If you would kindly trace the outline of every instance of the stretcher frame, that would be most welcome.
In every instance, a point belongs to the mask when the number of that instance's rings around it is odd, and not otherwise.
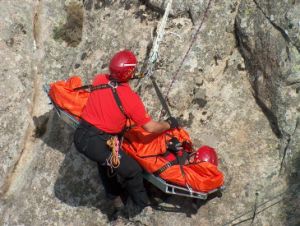
[[[145,179],[162,191],[167,194],[173,195],[184,196],[186,197],[200,199],[205,200],[207,199],[209,194],[211,194],[223,191],[225,188],[224,186],[214,189],[206,193],[202,192],[195,191],[191,188],[172,184],[159,177],[145,171],[143,173],[144,180]],[[49,94],[50,86],[48,85],[44,85],[43,88],[47,95],[49,99],[60,119],[70,126],[74,129],[76,129],[79,124],[79,121],[72,115],[62,109],[54,103],[54,102],[48,94]]]

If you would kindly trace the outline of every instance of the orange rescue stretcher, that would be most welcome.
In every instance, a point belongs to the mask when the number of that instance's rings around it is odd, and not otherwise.
[[[192,145],[190,138],[187,132],[183,128],[170,130],[160,135],[154,135],[147,132],[140,127],[134,127],[126,132],[124,138],[122,145],[122,149],[136,160],[141,165],[144,170],[144,178],[159,189],[165,193],[170,194],[205,200],[207,199],[209,194],[220,193],[224,188],[224,177],[222,172],[218,170],[217,166],[207,162],[180,164],[170,164],[170,161],[163,157],[167,149],[167,143],[166,141],[172,137],[176,137],[181,142],[190,145]],[[58,115],[62,120],[75,129],[79,124],[80,108],[79,106],[77,114],[73,114],[59,106],[53,99],[53,92],[51,85],[44,85],[43,88],[47,94]],[[86,93],[81,93],[84,100],[86,97]],[[72,84],[76,87],[80,86],[80,84]]]

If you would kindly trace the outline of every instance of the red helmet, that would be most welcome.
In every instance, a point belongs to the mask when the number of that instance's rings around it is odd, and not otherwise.
[[[194,158],[194,162],[209,162],[217,166],[218,166],[218,160],[216,152],[214,149],[208,146],[201,146],[197,151]]]
[[[127,50],[123,50],[115,54],[112,58],[110,62],[109,68],[110,72],[110,79],[119,82],[126,82],[134,76],[135,69],[137,65],[137,61],[136,57],[131,51]]]

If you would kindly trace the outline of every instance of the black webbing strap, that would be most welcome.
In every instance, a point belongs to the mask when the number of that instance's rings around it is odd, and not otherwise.
[[[176,155],[177,162],[179,163],[180,168],[182,176],[185,178],[185,173],[183,168],[183,164],[184,165],[186,160],[187,160],[189,155],[188,153],[184,151],[182,155],[180,156]]]
[[[125,111],[122,104],[119,96],[117,92],[116,88],[113,88],[111,87],[115,100],[119,108],[124,115],[127,119],[129,118],[125,112]]]
[[[166,101],[164,97],[163,96],[163,95],[156,82],[153,76],[150,76],[150,78],[151,80],[157,95],[162,106],[170,118],[172,116],[170,110]]]
[[[174,165],[177,165],[178,163],[178,161],[176,160],[172,160],[174,161],[171,161],[166,164],[154,172],[152,173],[156,176],[158,176],[167,169]]]
[[[116,89],[118,85],[118,83],[114,82],[114,84],[102,84],[94,86],[92,85],[86,85],[79,87],[75,88],[74,91],[76,91],[84,89],[89,89],[91,93],[92,92],[96,90],[102,89],[111,88],[114,98],[119,108],[122,113],[126,118],[127,119],[129,118],[125,112],[124,108],[123,107],[119,96]]]
[[[101,89],[110,88],[115,89],[113,87],[108,84],[102,84],[95,86],[91,85],[90,90],[91,92],[97,90]]]
[[[86,85],[79,87],[78,87],[72,90],[76,91],[84,89],[89,89],[91,92],[95,90],[101,89],[112,88],[109,84],[101,84],[96,86],[90,85]]]
[[[84,89],[91,89],[92,85],[83,85],[85,86],[78,87],[72,90],[76,91]]]

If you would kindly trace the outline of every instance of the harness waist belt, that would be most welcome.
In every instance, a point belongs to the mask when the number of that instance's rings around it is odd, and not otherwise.
[[[92,131],[97,134],[102,135],[107,135],[112,136],[117,135],[119,134],[114,134],[108,133],[98,128],[86,121],[82,119],[81,118],[80,125],[83,127]]]

